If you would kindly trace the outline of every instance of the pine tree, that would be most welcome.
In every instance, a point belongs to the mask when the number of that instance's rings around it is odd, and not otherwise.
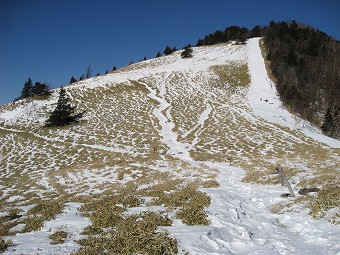
[[[22,99],[27,98],[32,96],[33,94],[32,88],[33,88],[31,79],[29,77],[27,82],[25,82],[23,89],[22,88],[20,99]]]
[[[87,79],[91,77],[92,73],[91,66],[89,65],[86,71],[86,77]]]
[[[80,118],[82,117],[82,114],[80,114],[74,115],[75,110],[75,106],[71,106],[69,102],[69,98],[67,97],[66,90],[62,87],[61,86],[59,94],[59,98],[55,110],[51,112],[49,117],[46,122],[46,126],[50,127],[55,126],[62,126],[70,124],[75,122]]]
[[[334,120],[333,114],[332,113],[330,109],[328,108],[324,116],[324,119],[321,128],[322,131],[325,135],[332,136],[335,129]]]
[[[108,74],[108,70],[106,68],[105,74]]]
[[[184,50],[181,54],[182,58],[187,58],[192,57],[193,49],[192,49],[190,44],[187,45],[189,46],[186,46],[185,45]]]
[[[117,70],[116,66],[113,66],[112,71],[116,71]]]
[[[160,52],[158,50],[157,56],[156,54],[156,58],[157,58],[162,56]]]
[[[145,57],[144,55],[143,61],[146,61],[147,59],[146,55]]]
[[[166,46],[165,50],[162,52],[166,55],[168,55],[172,54],[173,51],[172,50],[169,46]]]
[[[49,87],[46,83],[36,82],[35,81],[35,85],[32,88],[32,94],[36,96],[41,95],[49,95]]]
[[[69,83],[70,84],[77,82],[77,80],[73,77],[75,76],[72,76]]]

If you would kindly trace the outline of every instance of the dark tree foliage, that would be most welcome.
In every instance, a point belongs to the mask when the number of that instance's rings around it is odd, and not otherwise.
[[[169,46],[166,46],[165,50],[162,52],[166,55],[170,55],[174,52],[173,51]]]
[[[156,58],[161,57],[162,56],[160,52],[158,52],[156,56]]]
[[[116,66],[113,66],[112,71],[116,71],[117,70]]]
[[[186,47],[185,45],[183,52],[181,54],[182,58],[188,58],[192,57],[193,50],[191,45],[189,43]]]
[[[47,127],[60,126],[64,126],[78,121],[82,116],[82,114],[74,114],[75,110],[75,106],[71,106],[69,102],[69,98],[67,96],[66,91],[62,86],[59,93],[59,97],[55,110],[51,112],[46,124]]]
[[[323,122],[321,126],[321,129],[323,132],[325,134],[332,137],[334,134],[335,130],[334,119],[333,114],[330,109],[327,109],[327,110],[324,116]]]
[[[199,39],[196,45],[196,46],[211,45],[224,42],[233,41],[231,40],[237,41],[244,42],[251,36],[261,36],[263,33],[264,28],[262,28],[259,26],[254,27],[250,32],[247,28],[243,27],[242,28],[237,26],[229,26],[231,27],[227,27],[224,31],[220,30],[218,30],[214,33],[205,36],[204,39]]]
[[[339,138],[340,132],[340,117],[338,113],[340,101],[340,43],[324,33],[320,31],[293,21],[291,22],[281,22],[277,23],[273,22],[266,28],[265,39],[264,41],[271,70],[276,79],[277,87],[280,97],[285,106],[295,113],[308,120],[316,124],[323,121],[322,127],[325,134]],[[323,120],[319,116],[326,112],[327,117]],[[333,119],[332,122],[334,127],[330,131],[331,115]]]
[[[30,78],[29,77],[27,83],[26,81],[23,88],[21,92],[21,96],[18,98],[22,99],[30,97],[33,95],[32,89],[33,87],[32,82]]]
[[[77,82],[77,80],[73,77],[75,76],[72,76],[69,83],[70,84]]]
[[[92,73],[91,66],[89,65],[86,71],[86,77],[87,79],[91,77]]]
[[[147,59],[146,55],[145,57],[144,55],[143,61],[146,61]]]
[[[29,78],[27,82],[25,82],[23,89],[22,89],[20,97],[15,99],[15,101],[18,100],[32,97],[37,96],[49,96],[50,94],[49,89],[50,89],[48,85],[46,83],[36,82],[34,83],[36,84],[32,85],[32,80]]]
[[[49,90],[50,90],[49,86],[45,83],[37,82],[35,82],[34,86],[32,88],[32,92],[34,96],[44,95],[48,95],[50,94]]]
[[[108,74],[108,70],[106,68],[105,74]]]
[[[85,75],[83,74],[82,74],[79,79],[79,81],[81,81],[85,79]]]
[[[100,76],[100,73],[97,72],[96,76]]]

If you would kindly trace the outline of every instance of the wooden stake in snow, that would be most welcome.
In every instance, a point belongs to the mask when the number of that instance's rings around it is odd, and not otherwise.
[[[293,190],[286,176],[282,167],[278,162],[276,165],[276,167],[277,173],[275,173],[279,175],[281,180],[281,184],[282,186],[286,186],[288,189],[291,197],[295,197],[294,191]]]

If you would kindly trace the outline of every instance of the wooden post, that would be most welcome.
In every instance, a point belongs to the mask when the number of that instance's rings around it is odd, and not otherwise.
[[[282,167],[278,162],[276,165],[276,170],[278,171],[277,174],[279,174],[281,182],[282,187],[283,186],[286,186],[288,189],[291,197],[295,197],[294,191],[293,190],[286,176]]]

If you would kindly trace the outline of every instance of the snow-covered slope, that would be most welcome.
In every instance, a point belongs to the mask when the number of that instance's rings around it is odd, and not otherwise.
[[[322,190],[338,185],[340,142],[323,136],[317,129],[293,116],[282,108],[273,84],[268,78],[259,45],[259,38],[249,39],[246,45],[234,43],[195,48],[192,59],[182,59],[179,51],[172,55],[131,65],[105,76],[88,79],[67,87],[68,94],[79,111],[87,111],[80,123],[68,127],[47,129],[43,124],[57,100],[58,91],[54,91],[50,99],[21,101],[4,106],[0,111],[0,159],[1,215],[6,218],[15,207],[21,210],[19,219],[10,220],[14,227],[8,232],[18,232],[25,227],[25,218],[31,218],[30,210],[44,199],[66,204],[64,211],[47,220],[39,231],[30,231],[6,237],[15,243],[3,254],[68,254],[81,246],[74,241],[81,238],[81,229],[90,224],[89,220],[80,216],[78,211],[81,204],[86,205],[110,194],[128,194],[142,200],[137,206],[125,206],[124,216],[145,211],[165,211],[173,225],[164,228],[177,240],[180,254],[187,252],[191,254],[338,254],[340,247],[340,227],[327,221],[339,222],[339,207],[321,207],[314,216],[324,218],[320,220],[313,219],[309,213],[319,201],[315,193],[307,197],[296,193],[300,188],[316,186]],[[188,226],[178,213],[180,209],[167,206],[167,201],[155,207],[155,201],[194,182],[199,190],[208,194],[212,201],[205,211],[210,224],[205,226]],[[277,175],[271,175],[277,162],[283,165],[295,191],[297,198],[283,198],[279,195],[287,192],[286,188],[279,186]],[[50,244],[47,236],[61,229],[69,233],[68,240],[61,244]],[[204,184],[216,180],[220,186]],[[9,227],[6,222],[0,221],[1,226]]]

